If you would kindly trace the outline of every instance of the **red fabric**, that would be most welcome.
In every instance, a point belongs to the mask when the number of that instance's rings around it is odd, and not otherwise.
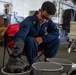
[[[40,54],[44,52],[44,50],[41,50],[37,53]]]
[[[9,38],[10,37],[14,37],[15,35],[19,30],[19,28],[20,24],[15,24],[8,26],[8,27],[6,31],[7,36],[8,34],[8,40]],[[10,40],[7,42],[7,44],[10,48],[14,48],[14,39]],[[7,39],[6,38],[6,40],[7,40]]]
[[[8,26],[6,33],[9,35],[7,36],[14,36],[19,30],[19,24],[15,24]]]
[[[7,44],[9,47],[14,49],[14,40],[12,40],[7,43]]]

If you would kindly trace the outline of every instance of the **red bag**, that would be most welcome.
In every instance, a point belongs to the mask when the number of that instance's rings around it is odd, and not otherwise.
[[[7,44],[10,48],[14,48],[14,39],[11,39],[11,38],[13,38],[17,32],[19,31],[20,24],[13,24],[13,25],[8,26],[7,30],[6,30],[6,35],[7,35],[6,42],[7,42]],[[6,37],[6,36],[5,36]],[[11,39],[11,40],[10,39]],[[8,40],[8,41],[7,41]]]
[[[6,31],[6,32],[8,35],[9,36],[14,36],[19,30],[19,24],[15,24],[8,26],[8,27]]]

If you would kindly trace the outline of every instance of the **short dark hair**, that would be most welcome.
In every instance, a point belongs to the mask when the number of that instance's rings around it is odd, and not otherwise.
[[[48,14],[53,15],[54,15],[56,11],[56,7],[55,6],[52,2],[48,1],[46,1],[42,4],[41,9],[43,12],[45,10]]]

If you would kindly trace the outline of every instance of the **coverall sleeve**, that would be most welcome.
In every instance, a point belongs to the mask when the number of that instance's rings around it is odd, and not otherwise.
[[[44,44],[46,42],[50,42],[55,39],[58,38],[59,34],[59,29],[58,31],[56,24],[55,26],[55,22],[54,24],[52,20],[51,19],[48,23],[47,32],[48,33],[42,36],[42,37]]]
[[[30,19],[31,18],[26,18],[25,20],[20,23],[20,27],[19,31],[15,36],[15,42],[18,41],[23,41],[24,43],[26,36],[27,36],[32,25],[32,23]]]

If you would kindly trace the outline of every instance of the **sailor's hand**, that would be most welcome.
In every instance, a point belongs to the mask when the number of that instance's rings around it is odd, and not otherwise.
[[[35,40],[37,43],[38,46],[41,42],[42,44],[42,38],[40,37],[36,37]]]

